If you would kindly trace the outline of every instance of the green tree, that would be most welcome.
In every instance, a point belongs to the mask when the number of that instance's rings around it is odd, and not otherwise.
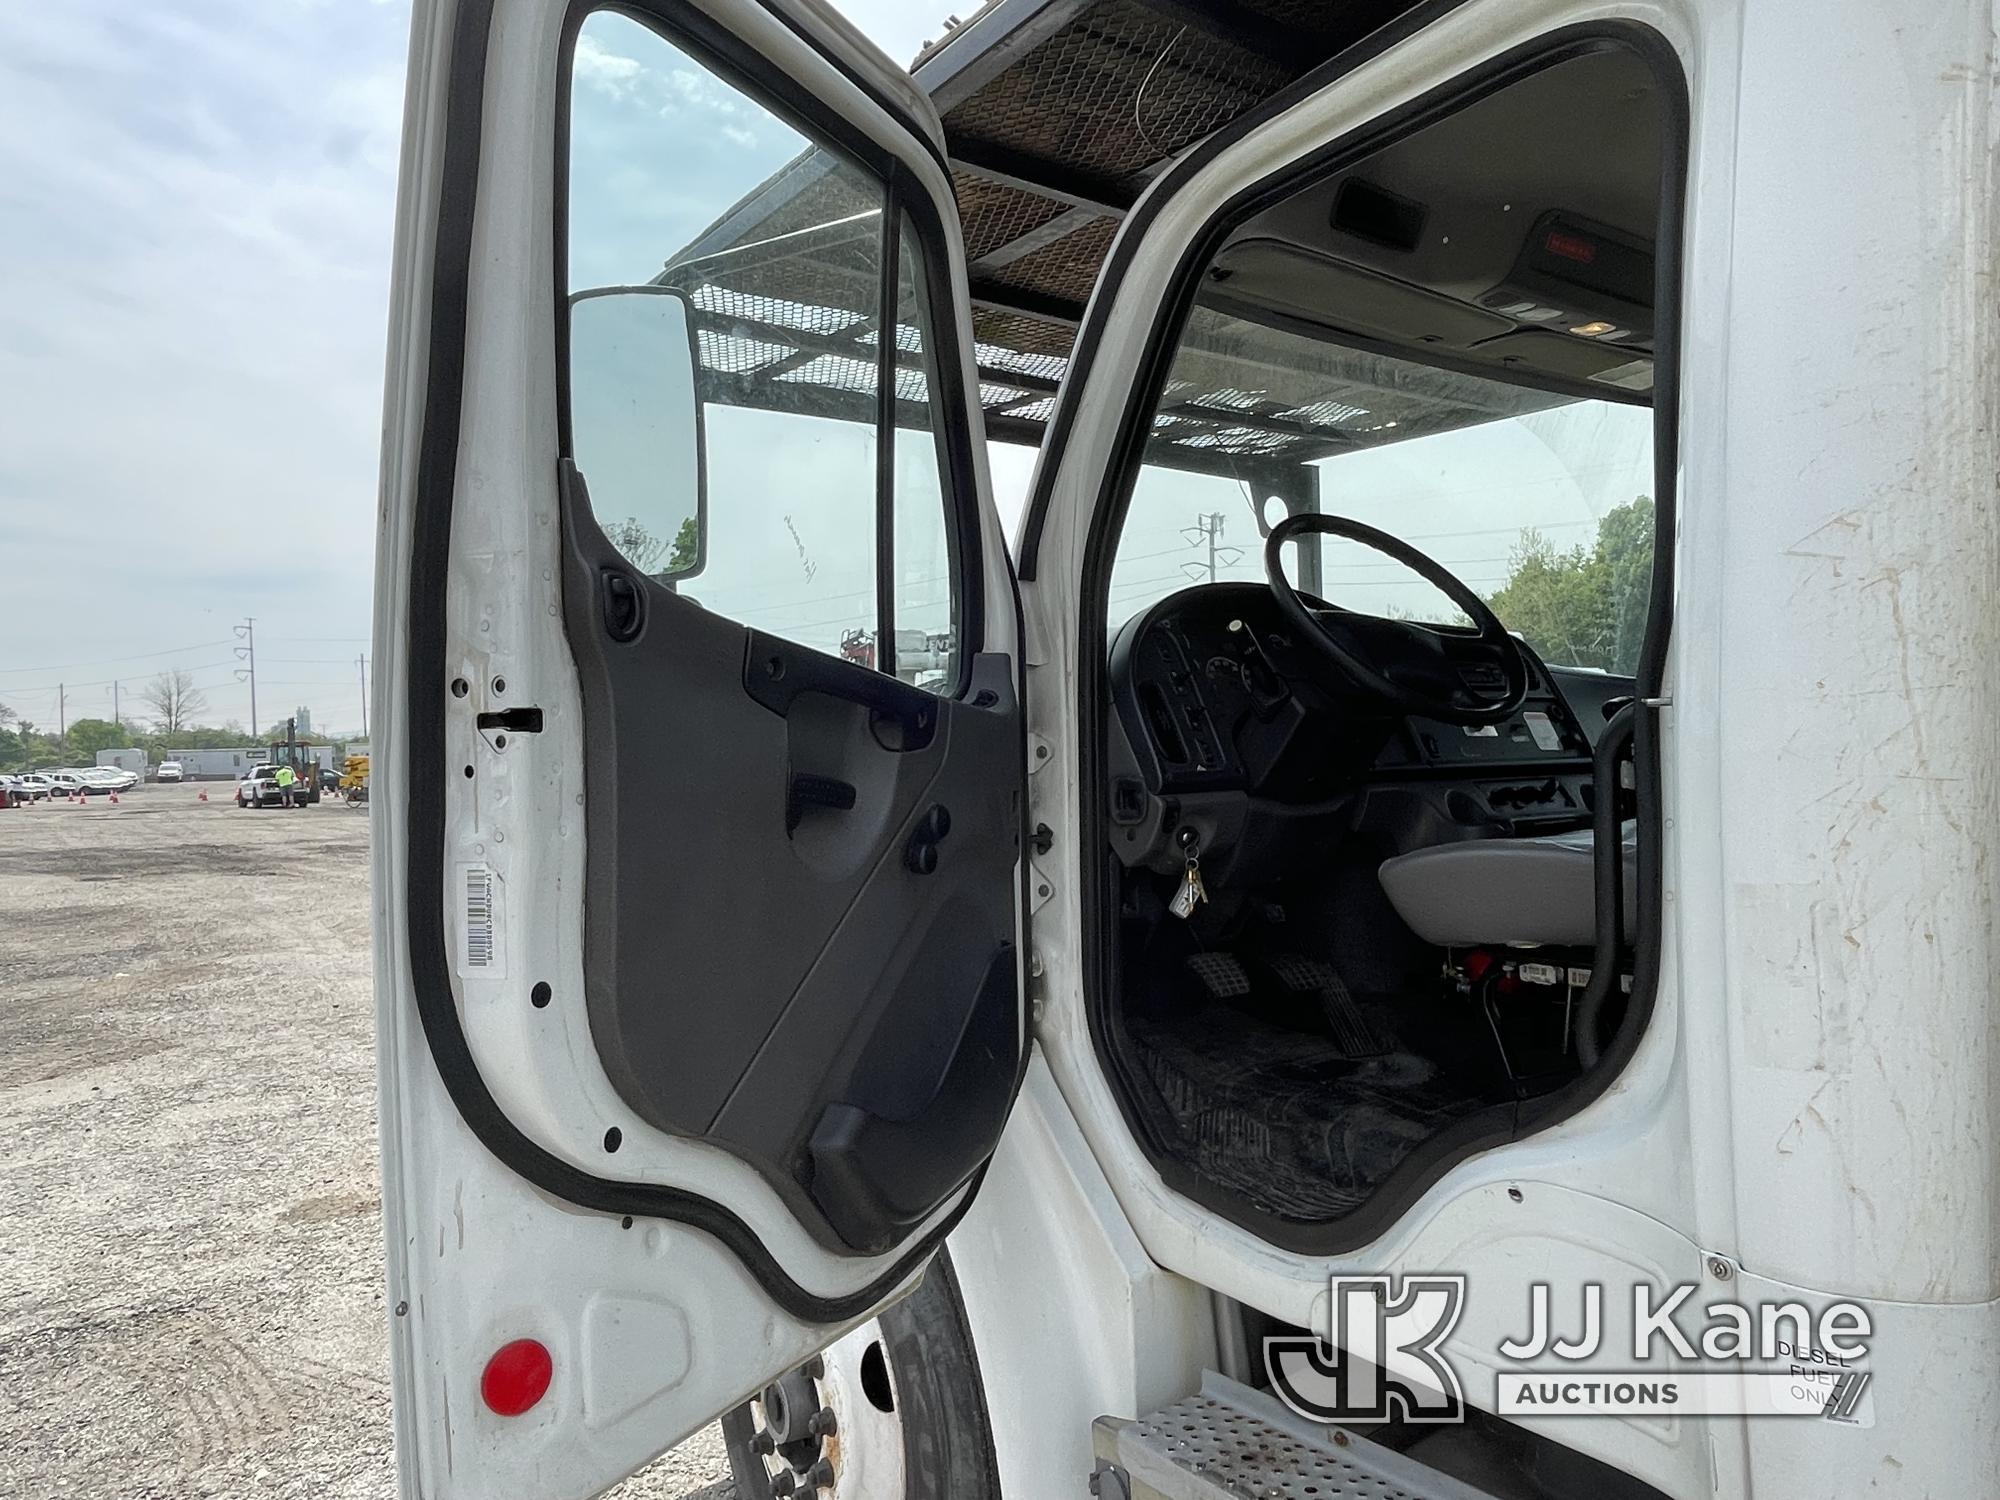
[[[0,731],[0,770],[12,771],[31,770],[62,764],[64,757],[63,747],[55,738],[42,733],[32,722],[24,719],[18,721],[11,731]]]
[[[684,518],[670,546],[634,515],[604,526],[606,538],[639,572],[656,577],[667,577],[687,571],[696,564],[699,546],[699,533],[696,517]],[[664,565],[659,564],[663,552],[667,555]]]
[[[674,539],[666,570],[669,575],[685,572],[694,567],[698,559],[699,547],[699,532],[696,517],[690,516],[684,519]]]
[[[1643,495],[1604,514],[1593,546],[1559,549],[1534,528],[1524,529],[1512,552],[1508,581],[1486,600],[1501,620],[1551,663],[1632,672],[1644,633],[1652,566],[1654,510],[1651,498]]]
[[[66,737],[69,754],[76,758],[79,764],[88,765],[94,763],[97,750],[130,747],[134,743],[131,734],[123,725],[96,718],[82,718],[69,725]]]

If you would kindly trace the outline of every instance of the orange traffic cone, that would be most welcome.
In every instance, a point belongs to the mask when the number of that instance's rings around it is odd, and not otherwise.
[[[118,805],[118,798],[114,790],[114,792],[109,793],[109,802],[113,805]]]
[[[198,791],[198,801],[206,803],[209,799],[205,790]]]

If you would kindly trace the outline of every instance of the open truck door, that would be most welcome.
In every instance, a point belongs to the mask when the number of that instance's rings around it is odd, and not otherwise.
[[[383,1165],[397,1434],[404,1494],[535,1499],[594,1495],[907,1291],[969,1203],[1013,1101],[1025,1049],[1020,933],[1024,759],[1016,597],[975,426],[965,267],[936,116],[912,82],[828,10],[804,0],[592,5],[556,0],[418,0],[414,21],[391,330],[378,587],[375,897]]]

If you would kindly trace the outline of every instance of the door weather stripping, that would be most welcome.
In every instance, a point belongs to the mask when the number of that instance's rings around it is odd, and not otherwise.
[[[1201,1392],[1136,1420],[1100,1416],[1092,1426],[1096,1467],[1089,1484],[1095,1500],[1362,1500],[1492,1500],[1492,1495],[1340,1428],[1308,1421],[1268,1396],[1212,1372],[1206,1375]]]

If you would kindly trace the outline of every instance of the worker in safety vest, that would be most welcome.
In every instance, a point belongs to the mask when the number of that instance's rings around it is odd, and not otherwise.
[[[297,779],[294,770],[288,765],[280,765],[275,774],[275,779],[281,793],[282,805],[286,808],[292,808],[294,804],[294,785]]]

